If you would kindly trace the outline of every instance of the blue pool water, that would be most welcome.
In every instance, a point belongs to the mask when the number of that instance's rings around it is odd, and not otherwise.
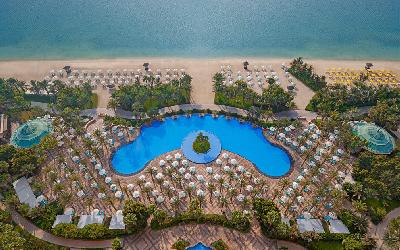
[[[254,56],[287,57],[301,56],[319,58],[365,58],[400,59],[399,47],[400,41],[400,0],[328,0],[292,0],[288,1],[266,0],[243,1],[239,0],[203,0],[199,1],[177,0],[119,0],[115,1],[103,0],[39,0],[35,1],[19,0],[0,0],[0,58],[85,58],[151,56],[202,57],[233,56]]]
[[[201,243],[198,243],[195,245],[191,247],[187,248],[187,250],[212,250],[212,248],[206,246],[200,242]]]
[[[245,123],[241,124],[237,119],[228,120],[221,116],[216,119],[209,115],[202,118],[194,114],[191,118],[180,116],[175,120],[171,118],[166,118],[165,122],[155,122],[149,127],[143,127],[141,133],[136,140],[119,148],[114,154],[112,158],[112,165],[117,172],[123,174],[131,174],[142,170],[147,162],[162,154],[176,149],[180,149],[183,139],[192,131],[203,130],[209,131],[218,137],[224,149],[238,154],[255,164],[260,171],[269,176],[278,177],[286,174],[290,169],[290,159],[287,153],[282,149],[272,144],[264,137],[260,128],[253,128],[250,123]]]

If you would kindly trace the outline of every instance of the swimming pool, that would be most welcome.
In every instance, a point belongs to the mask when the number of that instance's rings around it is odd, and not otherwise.
[[[264,137],[260,128],[253,128],[249,122],[241,123],[236,119],[227,119],[223,116],[214,119],[210,114],[203,117],[197,115],[193,115],[189,118],[184,116],[180,116],[176,119],[170,118],[166,118],[164,122],[155,121],[149,126],[144,126],[136,140],[117,149],[112,157],[112,166],[117,173],[124,174],[133,174],[142,170],[149,161],[164,153],[181,148],[182,141],[189,133],[199,130],[205,130],[210,132],[218,137],[224,150],[228,150],[241,156],[255,164],[259,171],[271,177],[281,177],[289,172],[291,163],[290,158],[285,150],[272,144]]]

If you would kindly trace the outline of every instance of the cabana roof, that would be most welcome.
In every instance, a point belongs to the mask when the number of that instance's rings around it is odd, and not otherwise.
[[[104,219],[104,216],[100,215],[81,215],[77,226],[78,228],[82,228],[86,226],[86,225],[93,224],[102,224]]]
[[[345,224],[340,220],[336,220],[338,219],[334,220],[330,220],[329,223],[329,231],[332,233],[350,234],[349,230]]]
[[[64,223],[68,223],[68,224],[72,222],[72,217],[73,216],[64,214],[62,215],[57,215],[56,219],[53,224],[52,228],[54,228],[59,224]]]
[[[309,232],[323,233],[325,232],[323,228],[322,223],[319,219],[297,219],[297,223],[298,229],[300,233]]]
[[[37,206],[36,198],[26,178],[24,176],[13,183],[13,186],[15,190],[19,200],[21,203],[26,204],[31,208],[33,208]]]
[[[125,229],[125,225],[123,220],[124,218],[121,210],[118,210],[112,217],[110,222],[109,229]]]

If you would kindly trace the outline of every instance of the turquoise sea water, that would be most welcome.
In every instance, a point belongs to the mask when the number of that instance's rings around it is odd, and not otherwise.
[[[299,56],[318,58],[375,58],[400,60],[400,0],[292,0],[288,1],[268,0],[251,0],[247,1],[229,0],[149,0],[145,1],[133,0],[37,0],[33,1],[19,0],[0,0],[0,59],[25,58],[90,58],[113,57],[158,56],[193,57],[246,56],[290,57]]]
[[[184,138],[190,133],[194,131],[205,130],[217,136],[221,143],[222,148],[240,155],[253,163],[263,173],[270,176],[277,177],[287,174],[289,172],[291,163],[288,154],[282,149],[272,144],[264,137],[260,128],[253,128],[251,124],[247,123],[241,124],[237,119],[227,120],[224,116],[214,119],[210,114],[202,118],[197,115],[193,115],[190,119],[180,115],[176,120],[167,117],[164,122],[154,122],[148,127],[143,127],[139,136],[132,142],[122,146],[114,152],[111,162],[116,172],[123,174],[132,174],[142,170],[148,162],[160,155],[176,149],[180,149]]]

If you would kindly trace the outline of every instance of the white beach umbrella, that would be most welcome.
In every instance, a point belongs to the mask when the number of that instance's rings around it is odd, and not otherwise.
[[[293,182],[292,184],[292,188],[295,189],[296,189],[300,186],[299,185],[297,182]]]
[[[143,174],[139,176],[139,180],[143,182],[146,180],[145,174],[144,176]]]
[[[181,161],[182,165],[184,166],[188,166],[189,164],[188,160],[185,159]]]
[[[197,172],[196,167],[193,166],[189,168],[190,173],[195,174]]]
[[[104,199],[106,196],[106,194],[101,192],[102,193],[98,193],[97,196],[99,199]]]
[[[157,173],[155,177],[157,180],[160,180],[164,178],[164,175],[161,173]]]
[[[204,197],[205,196],[205,192],[203,190],[199,189],[198,189],[196,193],[198,197]]]
[[[197,175],[197,180],[202,183],[205,181],[204,176],[202,175]]]
[[[156,200],[157,203],[160,204],[164,202],[165,200],[166,199],[162,196],[158,196]]]
[[[166,162],[164,160],[160,160],[159,163],[160,168],[161,167],[165,165]]]
[[[117,199],[122,199],[123,197],[123,195],[122,191],[116,191],[115,194],[114,194]]]
[[[175,168],[179,166],[179,162],[177,161],[173,161],[171,165]]]
[[[106,177],[105,179],[105,183],[109,184],[112,183],[112,178],[110,177]]]
[[[297,198],[296,198],[298,202],[299,203],[303,203],[305,199],[304,198],[303,196],[297,196]]]
[[[132,197],[136,199],[140,197],[140,192],[139,191],[135,191],[132,193]]]
[[[226,153],[223,153],[222,156],[224,159],[228,159],[229,157],[230,156]]]
[[[235,165],[239,164],[238,163],[236,159],[232,159],[231,158],[230,163],[235,166]]]
[[[173,158],[171,155],[167,155],[166,158],[167,161],[171,161]]]
[[[182,157],[183,156],[179,153],[176,153],[174,156],[176,160],[180,160]]]
[[[130,191],[132,191],[134,189],[134,185],[130,183],[130,184],[127,185],[127,189]]]
[[[152,187],[152,183],[150,182],[146,182],[144,185],[145,188],[149,188]]]
[[[185,179],[187,180],[191,179],[192,175],[190,173],[186,173],[184,176]]]
[[[179,191],[178,196],[180,199],[187,197],[186,196],[186,192],[184,191]]]
[[[85,194],[83,190],[81,190],[77,192],[77,196],[80,198],[84,196]]]
[[[252,192],[254,189],[255,188],[251,185],[247,185],[245,189],[247,190],[245,191]]]
[[[239,202],[243,202],[245,198],[246,197],[242,194],[238,194],[236,197],[237,201]]]
[[[184,174],[186,170],[184,167],[182,167],[178,169],[178,171],[180,174]]]
[[[216,161],[217,166],[218,165],[221,165],[222,164],[222,160],[219,159],[219,157]]]
[[[213,178],[217,181],[221,179],[221,175],[217,174],[215,174]]]
[[[213,196],[216,197],[220,197],[221,195],[219,191],[218,190],[214,190],[216,191],[213,191]]]
[[[227,166],[223,166],[225,167],[223,168],[225,172],[230,172],[231,171],[230,167],[226,165]]]
[[[208,174],[212,174],[213,172],[213,171],[212,167],[208,167],[207,166],[206,171]]]

